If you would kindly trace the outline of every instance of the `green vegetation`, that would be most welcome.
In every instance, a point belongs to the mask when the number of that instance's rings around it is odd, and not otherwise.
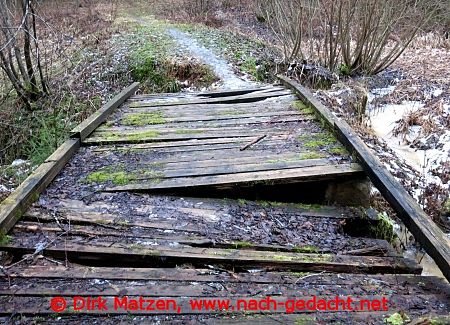
[[[317,152],[311,152],[307,153],[304,153],[300,154],[300,157],[302,160],[315,159],[325,158],[327,156],[323,153]]]
[[[130,175],[128,173],[124,172],[115,172],[111,173],[104,170],[105,171],[101,171],[95,172],[89,175],[86,179],[88,182],[93,183],[105,183],[109,181],[116,185],[125,185],[129,183],[132,179]]]
[[[245,241],[236,241],[238,242],[233,242],[232,245],[237,249],[246,248],[250,248],[254,246],[252,243]]]
[[[393,314],[384,320],[385,322],[386,323],[394,325],[401,325],[405,323],[410,321],[408,316],[406,314],[402,315],[399,313],[395,313]]]
[[[310,115],[315,114],[315,113],[314,109],[310,106],[308,106],[304,103],[301,101],[297,100],[292,103],[292,105],[293,107],[298,110],[302,113]]]
[[[153,125],[158,124],[162,124],[166,123],[166,121],[162,112],[158,111],[157,112],[145,113],[137,113],[126,115],[122,120],[122,124],[126,125],[135,126]]]
[[[12,238],[12,236],[3,234],[4,233],[0,233],[0,245],[7,245],[11,242]]]
[[[319,249],[316,247],[312,245],[307,245],[303,246],[294,246],[293,251],[297,253],[319,253]]]
[[[305,152],[307,153],[302,153],[297,156],[299,157],[294,157],[282,159],[273,159],[267,160],[267,163],[284,163],[300,161],[302,160],[315,159],[325,158],[326,154],[319,152]]]
[[[335,146],[337,147],[330,148],[328,151],[332,154],[337,155],[341,155],[341,156],[349,154],[347,150],[342,146]]]
[[[190,34],[206,47],[215,50],[216,53],[221,54],[228,61],[234,63],[241,71],[250,75],[256,80],[261,81],[273,81],[276,68],[275,70],[274,58],[278,56],[278,50],[269,46],[260,40],[227,31],[200,25],[181,24],[177,24],[176,27]]]
[[[388,215],[384,212],[385,213],[379,213],[378,216],[378,221],[376,225],[370,226],[370,232],[373,233],[376,238],[384,239],[390,243],[394,242],[396,238],[396,235],[394,231],[394,221],[391,220]]]
[[[115,132],[106,132],[102,133],[102,139],[103,137],[107,140],[118,140],[123,139],[129,141],[134,141],[138,142],[144,140],[157,138],[160,134],[160,132],[153,130],[148,130],[143,132],[131,133],[126,134]]]
[[[299,141],[301,141],[303,146],[309,149],[317,149],[332,145],[337,143],[337,140],[333,134],[329,132],[322,132],[320,133],[304,135],[299,136]]]
[[[164,173],[158,171],[150,170],[140,170],[136,172],[131,172],[117,169],[115,170],[111,167],[105,167],[98,171],[90,174],[86,177],[85,182],[90,183],[106,183],[110,182],[115,185],[126,185],[133,181],[142,180],[150,180],[154,183],[160,182],[162,177],[164,177]],[[123,167],[120,166],[119,169]]]

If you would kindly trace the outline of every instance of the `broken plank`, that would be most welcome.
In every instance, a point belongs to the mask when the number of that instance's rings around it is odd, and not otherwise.
[[[107,192],[128,191],[140,191],[161,189],[180,188],[221,185],[231,185],[239,183],[252,183],[259,182],[265,184],[305,182],[332,179],[343,177],[353,177],[358,178],[364,175],[360,166],[356,164],[342,164],[340,165],[328,165],[312,167],[296,168],[284,170],[277,170],[254,172],[248,172],[236,174],[192,177],[184,177],[169,179],[154,180],[150,182],[111,187],[104,190]]]
[[[71,138],[78,138],[82,141],[90,135],[100,124],[104,122],[114,109],[118,107],[132,94],[138,89],[140,83],[136,82],[131,85],[123,90],[107,103],[89,117],[74,129],[71,132]]]
[[[171,101],[165,102],[163,101],[146,103],[132,103],[128,106],[131,108],[138,107],[157,107],[183,105],[206,104],[227,104],[256,102],[264,100],[269,98],[285,96],[292,95],[292,91],[282,90],[281,91],[257,94],[253,95],[251,94],[235,96],[230,96],[218,98],[191,100],[175,101]]]
[[[237,175],[243,173],[266,171],[281,171],[293,169],[306,168],[320,166],[324,166],[331,163],[328,159],[312,159],[302,160],[300,156],[291,161],[271,162],[252,162],[230,163],[224,162],[217,166],[197,166],[189,167],[189,162],[183,165],[179,168],[174,167],[166,169],[163,164],[162,168],[149,166],[149,168],[143,168],[147,171],[154,172],[148,175],[138,173],[132,182],[143,182],[148,181],[152,182],[156,179],[165,179],[187,177],[191,176],[195,177],[199,176],[228,175]]]
[[[42,164],[10,195],[0,204],[0,238],[7,233],[22,216],[31,203],[37,200],[40,194],[61,170],[78,149],[80,146],[80,139],[70,139],[65,142]]]
[[[200,248],[183,248],[173,249],[156,247],[152,248],[135,244],[128,247],[115,247],[116,244],[98,242],[94,245],[81,245],[62,242],[61,244],[55,244],[44,249],[40,254],[59,259],[67,258],[70,262],[94,264],[134,267],[141,266],[172,266],[187,263],[195,265],[218,264],[234,268],[262,268],[272,270],[310,271],[324,271],[346,273],[363,273],[420,274],[422,270],[421,266],[411,260],[398,257],[349,256],[343,255],[294,253],[286,252],[274,252],[230,249]],[[36,248],[20,245],[0,245],[1,249],[14,255],[35,254]]]

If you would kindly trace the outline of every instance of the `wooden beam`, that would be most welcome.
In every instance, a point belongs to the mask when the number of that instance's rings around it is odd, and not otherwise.
[[[104,122],[114,109],[118,107],[138,89],[140,83],[136,82],[131,85],[123,90],[103,106],[71,131],[71,138],[78,138],[82,141],[90,135],[100,124]]]
[[[336,132],[340,141],[346,146],[349,151],[355,153],[363,168],[373,183],[393,208],[398,216],[420,244],[424,247],[425,251],[432,257],[446,278],[450,281],[450,241],[439,227],[426,214],[416,201],[412,198],[406,190],[391,174],[345,121],[334,116],[331,111],[318,100],[314,96],[311,92],[298,83],[283,76],[279,76],[279,79],[296,92],[301,99],[307,104],[313,107],[321,116]]]
[[[26,210],[33,202],[37,200],[40,194],[61,170],[77,150],[80,146],[80,139],[70,139],[65,142],[42,164],[8,197],[0,204],[0,237],[6,234],[22,216]]]

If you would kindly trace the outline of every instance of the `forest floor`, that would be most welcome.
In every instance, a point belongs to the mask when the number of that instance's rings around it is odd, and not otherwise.
[[[279,68],[276,63],[282,58],[276,40],[267,27],[253,16],[236,15],[236,8],[231,7],[228,12],[219,12],[215,18],[220,26],[210,27],[200,24],[192,24],[174,17],[169,21],[138,6],[120,9],[109,29],[109,35],[99,39],[95,44],[83,44],[81,35],[73,36],[73,43],[79,42],[80,54],[83,58],[74,67],[67,83],[74,86],[69,90],[78,95],[77,103],[88,100],[96,103],[83,108],[81,112],[64,127],[65,132],[97,108],[100,102],[104,102],[116,92],[134,80],[142,82],[142,92],[169,92],[224,88],[238,88],[261,83],[272,83]],[[315,93],[338,113],[345,117],[359,132],[365,141],[394,175],[419,202],[437,223],[447,230],[450,220],[444,206],[449,197],[450,165],[450,81],[449,72],[450,52],[446,44],[437,42],[435,37],[428,35],[416,41],[387,72],[371,78],[342,79],[327,90],[319,90]],[[4,161],[0,171],[0,200],[8,195],[39,162],[28,157],[22,153]],[[362,85],[369,95],[369,103],[364,123],[356,123],[351,105],[352,101],[359,100],[353,89]],[[374,202],[380,210],[389,212],[389,208],[379,197],[379,193],[374,189]],[[44,146],[42,135],[38,134],[34,147]],[[31,150],[28,156],[35,157],[37,153]],[[82,93],[97,94],[93,97]],[[62,136],[55,131],[54,137]],[[47,151],[55,150],[53,145]]]

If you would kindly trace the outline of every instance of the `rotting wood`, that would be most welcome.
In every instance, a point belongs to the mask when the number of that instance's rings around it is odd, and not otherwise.
[[[330,126],[335,130],[339,138],[349,151],[355,153],[368,176],[384,197],[394,209],[398,216],[420,244],[422,245],[425,250],[434,260],[447,280],[450,280],[450,241],[439,227],[426,214],[416,201],[412,198],[406,190],[391,174],[345,121],[334,116],[329,109],[313,96],[311,92],[296,82],[280,75],[279,79],[296,92],[303,101],[315,108]]]
[[[71,137],[80,139],[82,141],[90,135],[100,124],[104,122],[114,109],[118,107],[131,95],[137,90],[140,84],[136,82],[123,90],[107,103],[89,117],[75,128],[71,132]]]
[[[80,146],[80,140],[76,139],[70,139],[65,142],[42,164],[9,196],[0,204],[0,237],[6,234],[22,216],[26,210],[33,202],[37,200],[40,194],[50,183],[54,178],[62,169]]]
[[[152,266],[179,265],[185,263],[197,265],[219,264],[234,268],[264,268],[270,270],[315,271],[324,271],[344,273],[365,273],[418,274],[422,273],[422,267],[410,259],[395,257],[351,256],[341,255],[260,251],[232,249],[200,248],[183,248],[174,249],[163,247],[148,248],[142,245],[125,247],[108,242],[96,242],[96,245],[80,245],[68,243],[56,244],[43,250],[40,254],[59,259],[67,259],[71,262],[89,264],[99,264],[108,266],[112,264],[126,266]],[[33,254],[36,248],[21,245],[1,245],[1,249],[15,255]]]

